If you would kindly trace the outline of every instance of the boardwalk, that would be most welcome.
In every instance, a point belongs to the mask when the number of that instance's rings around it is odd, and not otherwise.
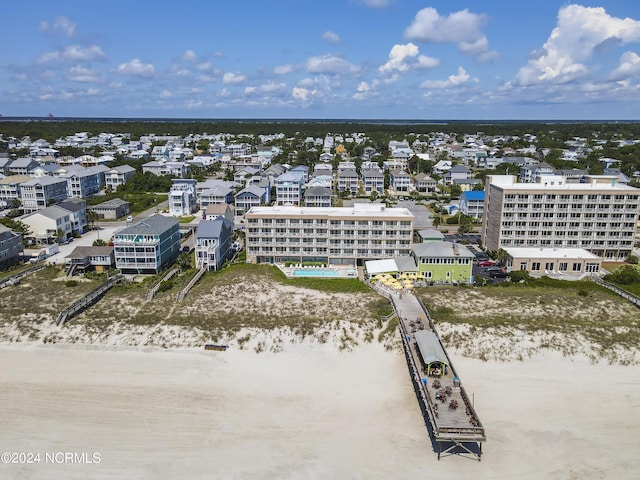
[[[482,442],[486,441],[485,430],[444,347],[440,341],[432,321],[427,311],[415,295],[404,293],[402,295],[385,293],[393,302],[397,316],[409,370],[421,408],[440,459],[442,454],[468,454],[480,460],[482,452]],[[429,347],[442,357],[427,359],[429,366],[425,362],[425,356],[429,356]],[[433,340],[432,344],[427,343],[429,339]]]

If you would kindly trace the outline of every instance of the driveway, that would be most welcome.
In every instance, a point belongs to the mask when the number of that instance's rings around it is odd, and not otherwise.
[[[111,226],[109,227],[102,227],[98,230],[92,230],[78,238],[73,239],[72,243],[63,244],[59,245],[60,252],[48,258],[46,261],[51,264],[65,264],[65,257],[71,253],[76,246],[92,246],[93,242],[99,238],[100,239],[108,243],[115,232],[121,229],[121,226]]]

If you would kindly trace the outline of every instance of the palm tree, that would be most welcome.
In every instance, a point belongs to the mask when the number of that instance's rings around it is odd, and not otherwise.
[[[432,222],[434,227],[438,228],[442,221],[442,219],[440,215],[436,215],[435,217],[434,215]]]
[[[98,219],[98,215],[95,211],[91,210],[87,210],[86,214],[87,222],[89,223],[90,229],[94,227]]]

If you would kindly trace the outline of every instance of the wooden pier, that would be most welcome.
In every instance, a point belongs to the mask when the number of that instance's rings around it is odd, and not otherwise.
[[[485,429],[480,420],[458,374],[439,337],[426,308],[414,295],[390,295],[398,316],[398,322],[409,371],[421,409],[440,460],[442,455],[467,455],[480,461],[482,453],[482,443],[486,441]]]

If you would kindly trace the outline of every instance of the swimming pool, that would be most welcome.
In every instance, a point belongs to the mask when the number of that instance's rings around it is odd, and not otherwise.
[[[327,269],[295,269],[293,272],[293,276],[298,277],[338,277],[338,272],[333,270]]]

